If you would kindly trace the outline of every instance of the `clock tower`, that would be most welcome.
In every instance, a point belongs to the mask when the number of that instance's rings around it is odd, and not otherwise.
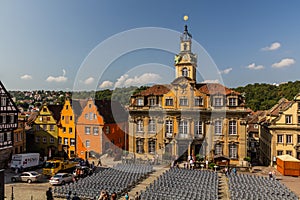
[[[192,53],[191,48],[192,40],[192,36],[188,31],[187,25],[185,25],[184,31],[180,38],[180,53],[176,55],[174,61],[175,61],[176,77],[177,78],[182,77],[186,77],[190,79],[194,82],[196,82],[196,75],[197,59],[197,55]]]

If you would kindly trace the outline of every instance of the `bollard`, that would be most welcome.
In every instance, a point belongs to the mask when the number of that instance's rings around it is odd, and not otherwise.
[[[13,186],[12,187],[12,191],[11,200],[15,200],[14,199]]]

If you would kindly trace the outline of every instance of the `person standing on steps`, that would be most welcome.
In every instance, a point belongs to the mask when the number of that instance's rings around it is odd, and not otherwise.
[[[54,200],[52,192],[52,188],[50,186],[49,188],[46,192],[46,194],[47,200]]]

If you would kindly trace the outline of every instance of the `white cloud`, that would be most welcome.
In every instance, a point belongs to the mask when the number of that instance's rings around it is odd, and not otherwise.
[[[284,59],[283,59],[276,63],[272,64],[272,67],[276,68],[280,68],[287,67],[293,64],[295,64],[296,61],[294,59],[290,58],[286,58]]]
[[[124,84],[126,80],[129,76],[128,74],[125,74],[123,75],[117,79],[116,84],[115,82],[115,87],[124,87]]]
[[[66,73],[66,72],[63,68],[63,76],[53,77],[55,76],[50,76],[45,80],[48,82],[58,82],[58,83],[62,82],[66,82],[67,81],[67,77],[65,77]]]
[[[273,51],[278,49],[282,46],[281,45],[279,42],[275,42],[273,43],[269,46],[262,48],[263,51]]]
[[[146,73],[139,76],[137,76],[130,78],[128,74],[122,75],[119,79],[118,77],[116,84],[115,82],[115,87],[123,87],[134,86],[138,86],[145,85],[151,83],[155,83],[162,78],[157,74],[151,73]]]
[[[94,82],[94,78],[92,77],[90,77],[83,81],[84,84],[87,85],[92,84]]]
[[[229,74],[232,70],[232,68],[228,68],[219,72],[221,74]]]
[[[102,84],[99,85],[99,88],[103,89],[112,88],[114,84],[113,82],[109,81],[103,81]]]
[[[24,75],[20,77],[22,80],[32,80],[32,76],[27,74]]]
[[[259,70],[264,69],[264,66],[262,65],[257,65],[254,63],[251,64],[245,67],[252,70]]]
[[[205,80],[201,83],[219,83],[221,82],[217,79],[213,80]]]

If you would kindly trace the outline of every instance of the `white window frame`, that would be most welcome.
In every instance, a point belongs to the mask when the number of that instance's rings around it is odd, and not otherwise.
[[[223,101],[223,97],[221,97],[217,96],[219,97],[214,97],[213,100],[213,106],[220,107],[224,105]]]
[[[222,135],[222,124],[223,124],[221,120],[216,120],[214,124],[214,134],[217,135]]]
[[[179,122],[179,126],[178,128],[179,134],[183,135],[187,135],[189,131],[189,124],[187,120],[182,120]]]
[[[68,140],[70,139],[65,137],[64,140],[64,144],[63,142],[64,145],[68,145]]]
[[[188,106],[188,98],[186,97],[180,97],[180,103],[179,101],[180,105],[181,106]]]
[[[232,159],[237,159],[238,157],[238,146],[235,144],[229,144],[229,158]]]
[[[237,106],[237,98],[233,97],[229,97],[228,100],[228,106],[233,106],[231,107]]]
[[[140,133],[144,132],[144,123],[142,119],[138,119],[136,123],[136,132]]]
[[[288,124],[292,124],[292,115],[285,115],[285,123]]]
[[[87,148],[90,147],[90,140],[86,140],[85,143],[85,145]]]
[[[199,120],[194,122],[195,131],[195,135],[202,135],[203,133],[203,122]]]
[[[99,135],[99,127],[93,127],[93,135]]]
[[[144,153],[144,141],[142,140],[137,140],[136,143],[136,153]]]
[[[156,98],[154,97],[150,97],[149,100],[149,106],[155,106],[156,104]]]
[[[229,123],[229,135],[237,135],[237,121],[235,120],[230,120]]]
[[[169,134],[173,134],[173,120],[166,120],[166,133]]]
[[[87,126],[85,126],[85,133],[86,135],[90,135],[91,133],[91,129],[90,131],[91,127]]]
[[[148,132],[153,133],[157,132],[156,131],[156,124],[155,120],[151,119],[149,119],[148,126]]]
[[[293,135],[289,134],[287,134],[286,137],[286,144],[293,144]]]
[[[214,154],[217,155],[223,155],[223,145],[219,143],[217,144],[215,144],[215,149]]]
[[[140,97],[136,99],[138,100],[136,102],[138,103],[135,105],[140,106],[144,106],[144,99]]]
[[[173,106],[174,105],[173,98],[169,97],[168,96],[165,100],[165,106]]]
[[[281,143],[282,145],[283,141],[283,135],[282,134],[278,134],[277,137],[277,143]]]
[[[201,97],[195,97],[194,100],[194,105],[197,106],[203,106],[203,98]]]

